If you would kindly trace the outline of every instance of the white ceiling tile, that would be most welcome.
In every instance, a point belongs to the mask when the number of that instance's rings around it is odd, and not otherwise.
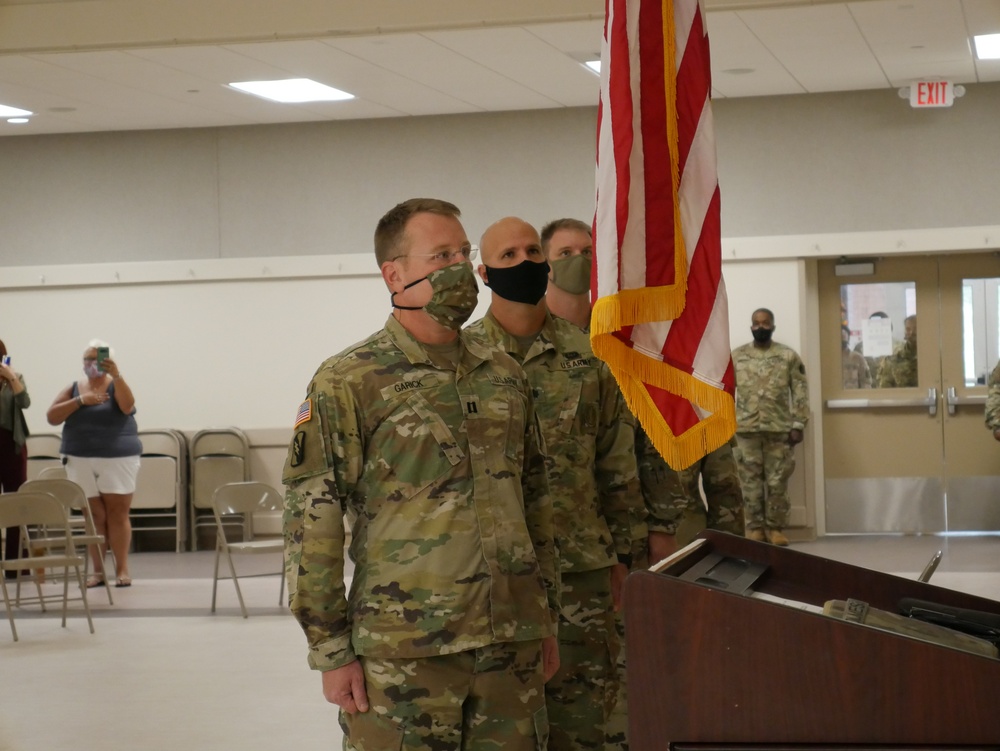
[[[715,89],[726,97],[801,94],[806,92],[802,86],[779,61],[750,30],[739,15],[733,12],[721,12],[706,16],[711,56],[712,81]]]
[[[581,63],[522,27],[502,29],[449,31],[424,33],[425,37],[529,90],[536,92],[553,104],[568,106],[597,105],[600,93],[600,78]]]
[[[753,34],[772,53],[807,92],[813,93],[840,90],[885,88],[889,83],[878,61],[865,40],[845,4],[826,4],[789,8],[753,10],[738,13]]]
[[[413,81],[443,92],[468,104],[470,111],[480,110],[487,111],[540,108],[555,105],[555,103],[474,61],[445,47],[422,35],[414,34],[400,34],[377,37],[338,39],[331,43],[339,49]]]
[[[299,75],[310,78],[346,91],[380,109],[379,116],[400,115],[424,115],[445,112],[469,111],[468,104],[429,87],[418,84],[404,77],[343,51],[327,41],[309,40],[298,42],[282,42],[240,45],[234,48],[242,54],[272,65],[281,65],[293,70]]]
[[[962,0],[962,8],[968,31],[970,35],[1000,33],[1000,0]]]
[[[588,21],[575,21],[533,25],[527,28],[532,34],[541,39],[556,49],[568,55],[594,55],[599,59],[601,50],[604,22],[602,17]]]
[[[976,75],[969,47],[969,40],[960,0],[910,0],[906,2],[854,2],[849,5],[850,12],[855,19],[873,53],[879,60],[887,77],[894,86],[906,85],[912,80],[938,78],[975,83]]]
[[[1000,81],[1000,60],[992,60],[988,61],[976,61],[978,81],[981,83]]]

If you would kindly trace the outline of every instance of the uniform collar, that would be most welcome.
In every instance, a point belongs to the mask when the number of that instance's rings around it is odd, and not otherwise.
[[[425,365],[437,368],[424,346],[394,317],[391,313],[385,325],[385,330],[392,341],[405,356],[412,365]],[[473,370],[482,363],[491,359],[491,353],[488,347],[469,336],[463,331],[459,331],[460,351],[459,375]]]
[[[490,309],[484,318],[484,326],[490,340],[498,342],[503,349],[516,359],[520,359],[519,347],[516,338],[502,327]],[[550,312],[546,312],[542,327],[524,358],[525,362],[538,356],[548,350],[555,350],[554,342],[556,337],[555,333],[556,323]]]

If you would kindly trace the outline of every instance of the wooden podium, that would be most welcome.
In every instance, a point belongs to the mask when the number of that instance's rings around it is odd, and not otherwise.
[[[820,607],[828,600],[862,599],[873,608],[896,612],[899,599],[906,596],[1000,615],[998,602],[718,532],[705,531],[701,547],[657,573],[636,572],[626,581],[627,677],[630,751],[756,749],[871,749],[879,747],[1000,751],[1000,660],[982,656],[681,579],[684,572],[712,552],[766,565],[753,590]]]

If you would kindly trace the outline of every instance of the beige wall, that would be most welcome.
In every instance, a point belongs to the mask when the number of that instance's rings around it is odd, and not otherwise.
[[[48,431],[43,412],[56,392],[78,374],[81,348],[94,335],[111,340],[137,393],[141,427],[193,429],[231,425],[264,432],[264,444],[278,444],[308,381],[321,359],[378,328],[390,310],[370,254],[371,233],[378,216],[395,202],[414,195],[435,195],[457,201],[472,239],[497,217],[515,213],[538,225],[562,214],[588,218],[593,206],[593,108],[261,127],[0,138],[0,334],[27,380],[35,403],[27,414],[32,431]],[[799,350],[818,379],[811,258],[948,250],[993,250],[1000,245],[995,209],[1000,201],[993,156],[1000,151],[1000,85],[974,86],[948,111],[915,112],[890,91],[716,102],[720,180],[723,193],[723,250],[733,345],[747,341],[749,314],[758,305],[775,310],[781,340]],[[823,474],[816,440],[804,450],[802,491],[822,502],[812,477]],[[280,450],[262,453],[270,474]]]

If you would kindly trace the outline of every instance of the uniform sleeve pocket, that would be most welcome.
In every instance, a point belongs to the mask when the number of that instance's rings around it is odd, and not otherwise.
[[[299,409],[282,474],[283,483],[287,485],[293,484],[309,477],[329,471],[332,466],[332,456],[327,441],[327,424],[325,395],[313,393],[308,396]]]

